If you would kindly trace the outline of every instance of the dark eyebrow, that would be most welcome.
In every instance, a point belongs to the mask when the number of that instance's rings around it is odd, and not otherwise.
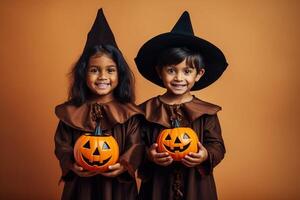
[[[92,68],[93,67],[98,68],[98,66],[96,65],[88,65],[88,68]]]
[[[106,68],[117,68],[117,66],[115,65],[110,65],[106,66]]]
[[[117,66],[115,65],[109,65],[104,68],[117,68]],[[96,65],[88,65],[89,68],[95,67],[96,68],[100,68],[100,66]]]
[[[193,66],[188,66],[184,69],[197,69]]]
[[[174,68],[174,65],[166,65],[168,66],[164,66],[167,68]]]

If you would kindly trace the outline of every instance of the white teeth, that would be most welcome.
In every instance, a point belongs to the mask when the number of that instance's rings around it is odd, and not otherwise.
[[[108,86],[109,88],[109,84],[107,83],[99,83],[95,85],[100,89],[106,89]]]
[[[171,86],[172,86],[174,90],[183,90],[187,88],[187,85],[185,84],[171,84]]]

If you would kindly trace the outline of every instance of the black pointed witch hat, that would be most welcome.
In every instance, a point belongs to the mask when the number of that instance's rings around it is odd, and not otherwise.
[[[191,90],[199,90],[204,88],[216,81],[222,74],[225,70],[228,64],[224,55],[220,49],[214,45],[209,42],[205,40],[195,36],[193,30],[189,14],[186,10],[181,16],[171,31],[166,33],[161,34],[151,39],[144,44],[140,49],[135,60],[137,66],[140,73],[148,80],[162,87],[164,87],[162,80],[158,76],[156,72],[155,68],[159,54],[163,51],[169,48],[176,47],[185,47],[195,52],[198,52],[203,57],[204,63],[205,72],[199,81],[195,83],[195,84]]]
[[[114,35],[107,21],[102,8],[98,10],[96,18],[92,27],[87,36],[87,40],[84,48],[84,52],[88,49],[89,49],[96,45],[111,45],[118,49],[119,49],[115,40]]]

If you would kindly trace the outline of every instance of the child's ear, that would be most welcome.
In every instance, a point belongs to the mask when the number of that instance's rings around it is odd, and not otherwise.
[[[195,79],[196,82],[200,80],[200,78],[204,75],[205,71],[204,67],[203,69],[202,67],[198,72]]]
[[[157,73],[160,79],[162,79],[161,75],[161,71],[159,67],[157,66],[155,66],[156,73]]]

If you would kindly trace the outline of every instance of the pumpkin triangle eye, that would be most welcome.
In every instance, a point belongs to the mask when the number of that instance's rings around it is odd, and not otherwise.
[[[94,151],[93,155],[100,155],[98,148],[96,148],[95,153]]]
[[[110,149],[109,145],[105,142],[104,141],[102,149]]]
[[[88,140],[83,147],[89,149],[90,149],[90,142]]]
[[[181,142],[177,136],[175,142],[176,143],[181,143]]]
[[[184,133],[183,139],[190,139],[190,138],[187,133]]]
[[[164,139],[167,140],[171,140],[171,139],[170,135],[166,135],[168,136]]]

